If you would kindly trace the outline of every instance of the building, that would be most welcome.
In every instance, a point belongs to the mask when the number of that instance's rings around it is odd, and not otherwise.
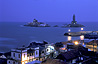
[[[0,64],[7,64],[7,59],[5,58],[0,58]]]
[[[93,40],[91,41],[86,44],[86,48],[90,49],[92,51],[98,52],[98,40]]]
[[[72,20],[71,24],[77,24],[77,21],[75,21],[75,13],[73,16],[73,22]]]
[[[48,42],[43,41],[43,43],[39,42],[41,43],[38,43],[34,42],[30,43],[30,45],[26,47],[25,46],[18,48],[11,49],[11,56],[8,58],[7,63],[8,64],[23,64],[31,62],[36,60],[41,61],[43,61],[49,57],[51,57],[51,52],[52,54],[55,50],[53,45],[46,43]]]
[[[73,50],[69,51],[59,54],[56,59],[60,59],[60,60],[64,61],[69,64],[76,63],[77,59],[79,59],[80,55],[78,51],[76,50]],[[82,61],[82,58],[81,59]]]
[[[0,53],[0,64],[7,64],[7,57],[8,59],[11,55],[11,52],[8,52],[4,53]]]
[[[40,47],[40,51],[39,49],[40,53],[40,58],[39,56],[41,62],[42,61],[43,61],[47,59],[48,58],[52,58],[54,56],[52,55],[55,51],[54,46],[50,44],[45,44],[45,46],[44,47]]]
[[[94,64],[92,63],[97,64],[98,64],[98,53],[92,51],[88,51],[88,49],[82,46],[80,46],[76,49],[72,50],[62,53],[61,53],[55,58],[58,59],[59,59],[67,63],[68,64]]]
[[[39,47],[32,48],[28,47],[21,47],[19,48],[11,49],[11,57],[9,59],[8,57],[7,64],[24,64],[28,62],[34,61],[35,60],[39,60]]]
[[[41,63],[42,64],[67,64],[67,63],[58,59],[54,59],[48,58],[46,60]]]

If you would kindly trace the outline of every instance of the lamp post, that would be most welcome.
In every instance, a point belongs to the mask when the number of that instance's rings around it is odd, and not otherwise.
[[[21,64],[22,64],[22,47],[21,49]]]
[[[84,43],[84,35],[82,35],[81,34],[80,39],[82,42],[83,45]]]
[[[69,36],[68,37],[68,41],[71,41],[71,38],[73,37]]]

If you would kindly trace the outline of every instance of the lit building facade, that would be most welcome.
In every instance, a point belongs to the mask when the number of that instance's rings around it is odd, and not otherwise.
[[[24,63],[30,62],[35,60],[39,60],[39,47],[33,48],[28,48],[23,47],[19,48],[13,49],[11,51],[11,57],[7,60],[7,64],[26,64]]]

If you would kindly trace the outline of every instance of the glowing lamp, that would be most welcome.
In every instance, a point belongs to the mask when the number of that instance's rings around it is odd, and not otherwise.
[[[75,45],[76,45],[80,44],[76,41],[75,40]]]
[[[84,46],[84,43],[83,44]]]
[[[71,39],[71,36],[68,36],[68,41],[72,40]]]
[[[81,35],[80,38],[82,40],[84,40],[84,35]]]
[[[60,48],[63,50],[65,50],[65,48]]]
[[[80,29],[83,30],[83,28]]]
[[[72,30],[69,29],[68,31],[70,32]]]

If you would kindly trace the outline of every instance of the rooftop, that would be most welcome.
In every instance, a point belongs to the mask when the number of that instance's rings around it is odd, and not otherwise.
[[[49,58],[47,59],[40,64],[67,64],[67,63],[62,61],[58,59],[53,59]]]

